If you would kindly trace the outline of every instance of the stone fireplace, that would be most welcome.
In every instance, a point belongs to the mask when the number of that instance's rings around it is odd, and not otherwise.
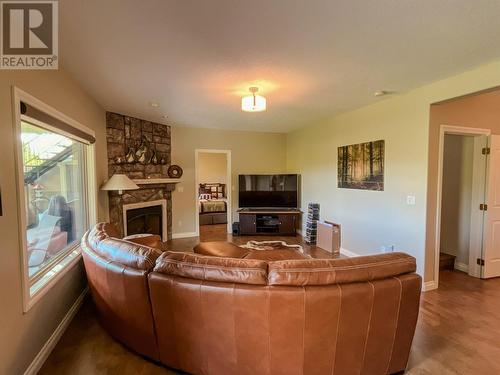
[[[122,236],[127,235],[132,231],[145,230],[162,236],[163,242],[172,237],[172,192],[176,186],[169,177],[167,172],[171,162],[171,133],[170,126],[143,120],[115,113],[107,112],[106,116],[109,178],[116,173],[123,173],[133,180],[141,189],[124,191],[122,195],[115,191],[109,191],[110,222],[115,226]],[[127,218],[134,211],[143,208],[144,210],[136,212],[138,217],[131,223]],[[161,217],[147,207],[161,206]],[[134,160],[126,160],[129,155],[134,155]],[[141,148],[146,152],[140,153]],[[161,230],[157,226],[161,224]]]

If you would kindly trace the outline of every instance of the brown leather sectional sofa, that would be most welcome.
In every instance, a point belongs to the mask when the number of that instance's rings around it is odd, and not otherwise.
[[[134,351],[166,365],[192,374],[334,374],[338,375],[361,374],[377,375],[398,373],[405,370],[418,315],[421,279],[415,272],[415,259],[405,254],[395,253],[354,258],[269,260],[253,259],[246,250],[233,249],[232,257],[225,256],[232,246],[222,251],[214,245],[196,250],[213,255],[160,251],[142,244],[116,239],[109,225],[100,223],[82,239],[83,257],[92,295],[104,326],[112,336]]]

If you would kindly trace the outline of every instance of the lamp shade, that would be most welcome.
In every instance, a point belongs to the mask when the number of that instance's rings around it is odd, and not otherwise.
[[[243,111],[248,112],[258,112],[265,111],[267,106],[266,102],[266,98],[262,96],[255,94],[259,91],[257,87],[250,87],[249,90],[251,93],[251,95],[245,96],[242,99],[241,107]]]
[[[139,186],[134,183],[130,178],[123,174],[115,174],[106,182],[105,182],[101,188],[101,190],[108,190],[117,191],[121,194],[123,190],[134,190],[139,189]]]
[[[263,97],[259,95],[250,95],[242,98],[242,110],[246,112],[258,112],[265,111],[266,109],[266,99]]]

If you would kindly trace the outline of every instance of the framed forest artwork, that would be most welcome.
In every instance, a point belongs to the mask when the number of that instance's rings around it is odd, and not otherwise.
[[[384,191],[384,170],[385,140],[376,141],[344,146],[338,148],[338,187],[342,188]]]

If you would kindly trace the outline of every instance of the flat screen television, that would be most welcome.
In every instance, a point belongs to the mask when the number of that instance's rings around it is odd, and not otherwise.
[[[298,208],[298,175],[294,174],[274,174],[272,175],[239,175],[239,208]]]

